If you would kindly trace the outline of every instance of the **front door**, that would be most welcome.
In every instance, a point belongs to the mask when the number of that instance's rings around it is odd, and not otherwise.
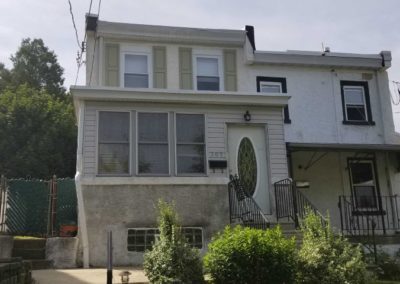
[[[264,213],[270,214],[270,197],[268,187],[267,165],[266,144],[266,134],[264,126],[240,125],[228,125],[228,135],[229,173],[233,175],[238,174],[245,189],[253,197]]]

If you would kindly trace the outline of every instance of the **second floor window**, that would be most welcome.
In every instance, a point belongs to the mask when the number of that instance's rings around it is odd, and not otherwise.
[[[342,103],[344,120],[343,121],[344,124],[375,124],[372,120],[372,116],[370,106],[369,97],[368,82],[346,81],[341,81],[341,85]]]
[[[124,72],[124,87],[137,88],[149,88],[149,67],[148,56],[144,54],[125,54],[124,59],[124,63],[125,67]]]
[[[196,59],[196,78],[197,90],[219,91],[220,89],[219,61],[218,58],[212,57],[207,57],[198,56]]]
[[[278,94],[287,93],[286,78],[272,77],[267,77],[259,76],[255,79],[257,79],[257,91],[263,93],[274,94]],[[284,119],[284,123],[289,124],[291,123],[291,121],[289,113],[289,107],[285,105],[283,112]]]

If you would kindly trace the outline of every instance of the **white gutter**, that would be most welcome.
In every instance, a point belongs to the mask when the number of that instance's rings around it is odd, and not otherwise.
[[[222,105],[251,106],[276,106],[281,107],[287,105],[290,96],[269,94],[234,92],[211,92],[187,90],[175,90],[175,91],[159,89],[143,89],[121,88],[99,87],[71,86],[70,90],[73,95],[74,99],[87,100],[126,101],[145,102],[154,103],[185,104],[210,105]]]
[[[84,115],[85,102],[80,101],[75,103],[75,107],[78,107],[78,114],[77,118],[78,122],[77,153],[77,168],[75,178],[76,190],[77,194],[78,212],[78,223],[81,240],[82,247],[83,251],[83,264],[84,268],[89,268],[89,254],[88,239],[86,219],[82,189],[81,181],[82,177],[83,165],[83,137]]]

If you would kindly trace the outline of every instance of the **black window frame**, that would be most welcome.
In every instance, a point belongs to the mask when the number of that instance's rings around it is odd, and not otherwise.
[[[370,102],[370,98],[368,82],[366,81],[355,81],[341,80],[340,82],[341,96],[342,102],[343,120],[343,124],[348,125],[368,125],[372,126],[376,123],[373,121],[371,107]],[[345,117],[347,117],[346,112],[346,108],[344,92],[344,88],[348,86],[351,87],[363,87],[364,91],[364,96],[365,104],[367,119],[365,120],[349,120]]]
[[[256,77],[257,85],[257,92],[261,92],[260,83],[263,82],[269,82],[280,83],[281,85],[282,90],[282,94],[287,94],[287,85],[286,78],[282,77],[270,77],[262,76],[258,76]],[[291,124],[291,121],[289,111],[289,107],[288,105],[284,107],[284,123],[287,124]]]

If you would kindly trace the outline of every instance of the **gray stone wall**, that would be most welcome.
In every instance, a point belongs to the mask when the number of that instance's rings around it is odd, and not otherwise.
[[[114,265],[141,265],[143,260],[143,253],[127,252],[127,234],[128,228],[139,228],[156,227],[157,212],[156,207],[157,201],[161,198],[166,201],[175,203],[181,222],[181,226],[199,227],[203,228],[204,247],[203,252],[211,238],[216,232],[224,228],[229,222],[228,190],[226,185],[116,185],[112,186],[108,185],[94,186],[83,186],[83,195],[88,232],[90,265],[95,266],[106,266],[107,230],[113,231]]]

